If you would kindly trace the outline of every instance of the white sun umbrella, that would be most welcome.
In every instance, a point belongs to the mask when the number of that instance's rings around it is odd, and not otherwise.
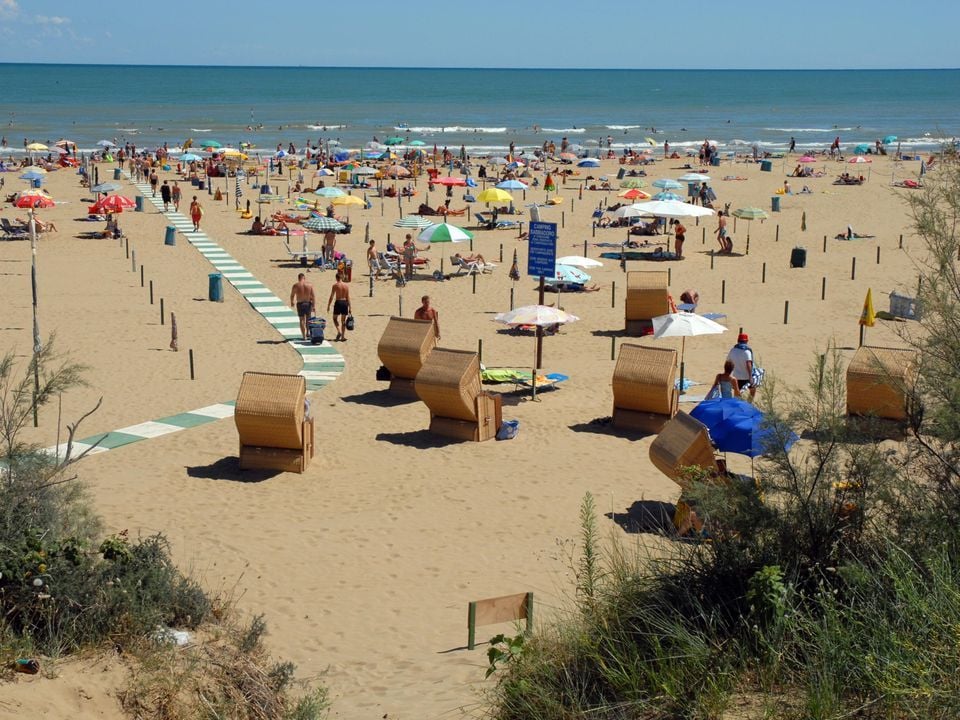
[[[660,201],[655,200],[647,202],[634,204],[632,207],[636,207],[643,210],[648,214],[660,217],[674,218],[685,217],[701,217],[713,215],[715,211],[709,208],[674,200],[664,200]]]
[[[394,227],[421,230],[435,224],[432,221],[425,217],[418,215],[408,215],[394,222]]]
[[[531,325],[540,328],[571,323],[578,321],[579,317],[554,307],[541,305],[531,305],[517,308],[507,312],[497,314],[493,319],[495,322],[515,326]],[[533,396],[536,396],[536,370],[539,369],[542,344],[542,332],[538,331],[535,346],[535,353],[533,379]]]
[[[655,317],[652,320],[654,338],[673,337],[682,337],[680,372],[680,391],[683,393],[685,338],[689,336],[726,333],[727,328],[720,324],[703,316],[687,312],[677,312]]]
[[[603,263],[597,260],[583,256],[564,256],[556,259],[556,265],[566,265],[583,268],[593,268],[602,267]]]
[[[641,204],[632,204],[623,206],[614,211],[613,216],[617,218],[644,217],[652,217],[653,213],[649,212]]]
[[[683,175],[678,178],[679,181],[688,182],[706,182],[711,180],[710,176],[700,173],[690,172]]]
[[[451,224],[445,223],[439,223],[437,224],[432,224],[420,232],[418,239],[432,243],[431,245],[439,243],[457,243],[470,241],[474,236],[472,232]],[[442,251],[441,256],[441,264],[443,261],[444,253]]]

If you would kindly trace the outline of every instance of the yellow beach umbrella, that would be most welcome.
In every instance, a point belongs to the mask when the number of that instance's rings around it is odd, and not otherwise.
[[[344,195],[333,198],[331,204],[339,206],[366,206],[366,202],[358,196],[348,195]]]
[[[513,199],[510,193],[495,187],[484,189],[475,199],[479,202],[483,202],[487,203],[492,202],[505,202],[512,203]]]
[[[225,148],[219,151],[224,157],[231,158],[237,158],[243,160],[248,159],[248,155],[235,148]]]
[[[31,143],[26,146],[26,150],[33,151],[46,151],[50,148],[44,144],[40,143]]]

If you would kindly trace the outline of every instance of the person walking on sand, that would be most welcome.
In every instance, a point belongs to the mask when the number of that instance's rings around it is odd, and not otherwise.
[[[156,197],[158,184],[158,176],[155,170],[152,170],[149,177],[149,183],[151,187],[152,197]]]
[[[342,281],[341,274],[337,271],[335,282],[332,287],[330,295],[328,299],[327,312],[333,304],[333,320],[338,333],[335,339],[339,341],[346,341],[346,321],[348,316],[351,312],[351,303],[350,299],[349,286]]]
[[[746,333],[740,333],[736,345],[729,351],[727,359],[733,366],[730,373],[737,383],[740,392],[749,388],[751,402],[755,395],[756,389],[752,382],[754,367],[754,353],[748,344],[749,338]]]
[[[724,210],[723,211],[718,212],[718,226],[714,233],[717,235],[721,254],[729,254],[732,250],[732,241],[729,240],[727,236],[727,222]]]
[[[333,264],[335,259],[336,235],[332,230],[328,230],[324,233],[323,240],[323,258],[326,263]]]
[[[431,299],[429,295],[425,295],[421,297],[422,304],[414,313],[414,319],[429,321],[433,321],[437,341],[441,339],[438,317],[438,312],[435,308],[431,306]]]
[[[200,232],[200,223],[203,213],[203,209],[196,196],[193,196],[189,211],[194,227],[194,232]]]
[[[167,212],[172,197],[171,192],[171,188],[168,184],[168,180],[164,180],[160,188],[162,201],[163,200],[164,212]]]
[[[171,200],[174,206],[175,211],[179,212],[179,209],[182,193],[177,181],[175,181],[171,189]]]
[[[370,276],[375,277],[378,269],[377,262],[378,262],[377,253],[375,246],[375,240],[370,239],[366,255]]]
[[[307,321],[314,314],[315,306],[315,294],[313,286],[307,281],[304,273],[298,274],[298,281],[292,287],[290,297],[290,306],[296,308],[299,317],[301,333],[304,340],[309,340],[308,327]]]
[[[675,223],[674,229],[675,239],[674,243],[675,249],[675,254],[677,259],[683,259],[683,246],[685,239],[686,229],[679,220],[671,220],[672,223]]]

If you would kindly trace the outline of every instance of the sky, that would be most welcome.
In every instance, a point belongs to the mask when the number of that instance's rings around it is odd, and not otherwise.
[[[885,0],[799,0],[792,2],[745,0],[592,0],[405,0],[364,0],[357,2],[318,0],[92,0],[0,0],[0,62],[190,65],[584,68],[676,69],[699,68],[829,69],[834,68],[960,68],[957,34],[960,27],[960,4],[954,0],[930,0],[908,3]]]

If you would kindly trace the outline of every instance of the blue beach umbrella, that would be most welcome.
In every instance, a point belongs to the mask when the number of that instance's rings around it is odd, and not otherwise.
[[[200,161],[204,159],[197,154],[188,152],[183,154],[178,159],[183,162],[189,162]]]
[[[314,191],[314,194],[322,197],[333,198],[342,196],[346,194],[344,191],[336,187],[324,187]]]
[[[770,422],[765,414],[753,405],[735,397],[702,401],[689,414],[705,425],[715,446],[721,451],[747,455],[752,458],[780,450],[788,451],[798,438],[789,428]]]
[[[654,195],[652,198],[654,200],[664,201],[668,200],[675,201],[681,201],[684,199],[675,193],[664,191]]]
[[[558,263],[555,266],[555,271],[553,275],[545,279],[545,282],[554,283],[558,282],[584,284],[591,280],[591,276],[575,266]]]
[[[854,149],[854,154],[860,155],[868,153],[869,147],[867,144],[858,144]]]
[[[585,158],[576,163],[580,167],[600,167],[600,161],[594,158]]]
[[[891,144],[898,141],[898,136],[894,135],[888,135],[883,138],[883,144]]]
[[[31,181],[38,180],[44,180],[45,176],[45,173],[38,172],[37,170],[28,170],[19,176],[20,179]]]
[[[671,179],[661,178],[653,181],[652,186],[665,190],[679,189],[683,187],[681,183]]]
[[[519,180],[509,179],[496,184],[495,187],[506,190],[524,190],[528,188],[528,186]]]

